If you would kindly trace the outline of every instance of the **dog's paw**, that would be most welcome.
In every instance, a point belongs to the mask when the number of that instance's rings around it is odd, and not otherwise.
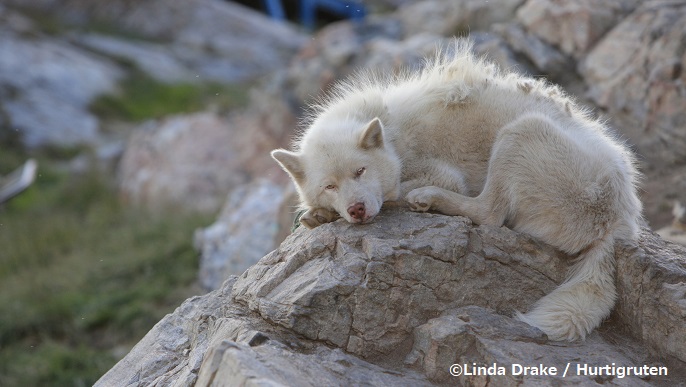
[[[327,209],[321,208],[311,208],[304,213],[303,213],[299,220],[301,224],[308,228],[308,229],[312,229],[326,223],[328,223],[340,218],[339,214],[333,211]]]
[[[435,203],[435,187],[430,186],[426,187],[417,188],[411,191],[406,195],[405,199],[408,203],[412,211],[423,212],[429,211]]]

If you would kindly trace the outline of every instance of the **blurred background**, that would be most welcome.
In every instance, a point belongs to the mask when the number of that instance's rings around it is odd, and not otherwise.
[[[288,146],[306,106],[338,80],[363,67],[390,72],[421,68],[423,58],[458,37],[472,36],[476,51],[506,68],[558,83],[612,126],[637,155],[644,176],[642,191],[647,225],[667,236],[684,233],[674,201],[686,202],[686,5],[683,1],[595,0],[436,0],[304,1],[147,0],[0,0],[0,386],[83,386],[92,384],[130,350],[153,325],[187,298],[217,289],[229,274],[239,274],[275,247],[289,234],[293,220],[294,190],[286,176],[268,156],[271,149]]]

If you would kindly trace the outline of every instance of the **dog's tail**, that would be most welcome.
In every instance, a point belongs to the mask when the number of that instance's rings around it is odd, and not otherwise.
[[[517,312],[516,318],[540,329],[552,340],[575,340],[579,338],[584,339],[587,334],[599,325],[609,315],[616,300],[616,290],[614,282],[615,265],[614,258],[614,236],[610,234],[593,243],[582,252],[574,266],[570,269],[567,280],[552,292],[539,300],[530,311],[524,314]]]

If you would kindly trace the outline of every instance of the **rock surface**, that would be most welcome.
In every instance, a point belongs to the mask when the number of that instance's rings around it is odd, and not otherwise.
[[[27,147],[36,147],[49,144],[67,146],[96,143],[99,132],[99,120],[86,109],[90,101],[99,94],[114,91],[118,81],[124,76],[124,72],[111,61],[70,45],[58,39],[50,37],[36,38],[27,33],[35,28],[30,20],[0,5],[0,102],[0,131],[7,128],[17,133]]]
[[[227,120],[211,113],[199,113],[193,115],[172,117],[158,121],[151,121],[145,124],[132,135],[120,162],[118,174],[120,190],[126,199],[135,204],[161,209],[173,205],[182,205],[186,209],[200,211],[215,211],[220,208],[222,201],[231,189],[247,181],[248,177],[239,170],[231,170],[232,166],[236,169],[239,150],[233,140],[235,132]]]
[[[0,3],[0,136],[4,130],[18,134],[24,145],[30,148],[53,146],[97,145],[113,135],[102,129],[100,119],[89,110],[89,104],[100,94],[117,94],[118,84],[135,70],[163,82],[171,83],[178,82],[229,83],[250,82],[273,71],[282,69],[307,38],[293,26],[273,21],[262,14],[231,2],[218,0],[148,1],[139,4],[124,0],[86,2],[67,0],[24,0]],[[115,26],[120,33],[103,34],[87,30],[96,23]],[[33,15],[44,15],[35,22],[23,14],[33,7]],[[58,25],[54,31],[43,32],[43,23]],[[60,18],[69,21],[64,25],[59,25]]]
[[[197,249],[201,251],[199,281],[206,290],[214,290],[220,288],[225,279],[232,275],[239,275],[280,244],[291,231],[295,199],[295,191],[290,185],[286,190],[282,185],[263,179],[235,188],[224,205],[216,222],[206,228],[195,231],[194,242]]]
[[[635,147],[649,169],[664,169],[686,164],[686,133],[683,129],[686,121],[686,74],[683,70],[686,66],[686,3],[673,1],[650,1],[645,3],[610,31],[580,64],[580,70],[589,88],[589,95],[598,106],[605,108],[615,124]]]
[[[387,208],[370,225],[358,226],[339,221],[311,230],[299,229],[280,246],[239,277],[229,278],[218,291],[190,299],[160,322],[122,361],[100,379],[97,386],[130,385],[175,385],[224,386],[250,384],[271,385],[489,385],[676,385],[685,378],[686,346],[682,341],[686,334],[686,250],[666,243],[645,231],[636,245],[619,245],[617,250],[619,303],[611,318],[583,342],[568,343],[550,342],[541,331],[507,317],[516,309],[525,309],[562,280],[570,258],[509,229],[472,225],[468,218],[412,213],[400,208]],[[576,375],[577,364],[599,366],[614,364],[624,366],[668,366],[668,376],[630,377]],[[473,375],[450,376],[448,367],[453,364],[490,366],[494,364],[508,368],[505,376]],[[557,367],[558,376],[512,375],[512,365]],[[569,362],[572,372],[564,378],[560,375]]]
[[[521,7],[517,9],[517,18],[528,31],[548,43],[559,48],[564,54],[576,57],[582,57],[606,32],[617,24],[622,18],[635,9],[642,0],[607,0],[600,2],[589,0],[529,0]]]

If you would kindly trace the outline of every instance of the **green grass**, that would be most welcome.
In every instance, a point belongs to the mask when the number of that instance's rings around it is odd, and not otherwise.
[[[119,201],[110,181],[95,172],[80,176],[71,176],[49,165],[51,161],[39,158],[39,177],[34,185],[0,209],[0,366],[0,386],[68,386],[91,385],[118,360],[113,353],[114,349],[130,348],[158,321],[188,297],[197,274],[197,255],[192,246],[192,230],[209,222],[208,217],[170,212],[154,215],[128,209]],[[0,148],[0,167],[26,156]]]
[[[204,110],[211,106],[220,112],[225,112],[243,106],[247,103],[247,87],[243,85],[230,85],[211,83],[196,84],[192,83],[180,83],[170,84],[159,82],[137,70],[132,69],[131,75],[120,83],[120,92],[116,94],[109,94],[98,97],[90,106],[90,110],[95,114],[104,119],[118,119],[133,122],[162,117],[169,114],[188,113]]]

